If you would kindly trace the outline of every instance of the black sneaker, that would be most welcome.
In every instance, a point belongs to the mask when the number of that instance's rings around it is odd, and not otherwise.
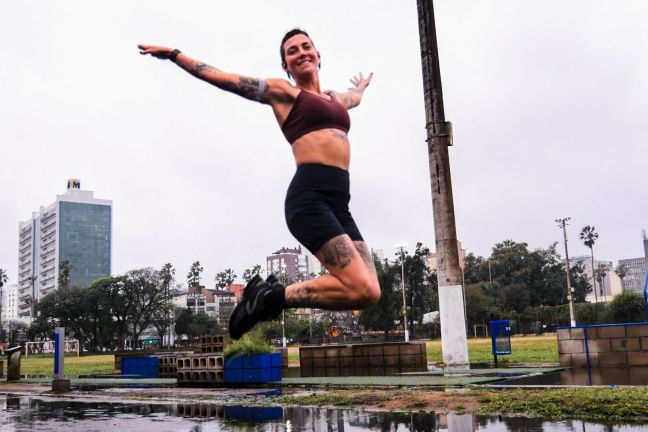
[[[281,314],[281,309],[272,308],[265,303],[265,295],[272,289],[269,283],[265,282],[258,274],[245,286],[241,300],[235,308],[230,317],[229,324],[229,328],[230,336],[236,340],[253,328],[255,324],[261,321],[270,320]]]

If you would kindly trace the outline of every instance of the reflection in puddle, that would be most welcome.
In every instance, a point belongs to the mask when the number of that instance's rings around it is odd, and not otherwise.
[[[499,382],[496,384],[511,385],[565,385],[569,386],[612,385],[644,386],[648,385],[648,367],[638,367],[636,366],[619,368],[615,367],[593,368],[578,368],[563,370],[563,371],[510,379],[505,381]]]
[[[541,419],[484,417],[460,413],[442,415],[420,412],[415,413],[373,412],[357,410],[325,408],[224,406],[209,404],[154,404],[88,403],[37,398],[32,397],[0,398],[0,431],[109,431],[118,430],[143,432],[184,431],[200,432],[219,431],[298,432],[304,431],[323,432],[342,432],[376,430],[383,431],[416,432],[440,431],[459,432],[482,431],[588,431],[599,432],[609,431],[630,432],[646,430],[643,426],[618,426],[577,421],[545,421]]]

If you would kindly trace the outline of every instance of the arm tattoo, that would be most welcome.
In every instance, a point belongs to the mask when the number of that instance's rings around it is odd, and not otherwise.
[[[202,77],[204,72],[212,71],[213,70],[217,70],[217,69],[204,63],[198,62],[194,62],[190,67],[189,65],[188,72],[189,72],[193,75],[200,78]]]
[[[314,288],[310,286],[307,283],[297,287],[289,293],[290,292],[286,291],[286,300],[287,304],[291,306],[312,307],[320,307],[319,294]]]
[[[237,83],[228,83],[225,87],[225,89],[232,92],[249,99],[255,99],[259,88],[259,80],[255,78],[240,77]]]
[[[351,247],[343,234],[332,239],[325,243],[321,250],[323,257],[323,263],[342,269],[348,265],[353,257],[353,248]]]

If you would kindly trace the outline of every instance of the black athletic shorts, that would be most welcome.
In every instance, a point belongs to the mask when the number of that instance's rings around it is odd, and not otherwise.
[[[299,166],[289,186],[285,202],[285,216],[288,227],[293,236],[313,254],[318,251],[328,240],[343,234],[348,234],[353,241],[363,241],[363,239],[349,211],[348,206],[350,200],[349,177],[348,171],[335,167],[319,164],[310,163]]]

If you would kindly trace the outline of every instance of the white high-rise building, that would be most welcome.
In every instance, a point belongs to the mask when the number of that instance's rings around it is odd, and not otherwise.
[[[32,313],[31,303],[58,289],[59,265],[67,260],[69,267],[69,286],[83,286],[97,278],[110,275],[111,269],[111,243],[112,201],[94,198],[92,191],[81,190],[79,179],[69,179],[67,185],[67,191],[62,195],[57,195],[55,202],[33,213],[30,219],[19,224],[18,293],[18,316],[22,318],[30,318]]]
[[[2,288],[1,287],[2,293],[1,294],[2,310],[0,318],[2,322],[6,322],[12,320],[16,320],[18,317],[18,310],[17,306],[18,296],[18,284],[4,284]]]

